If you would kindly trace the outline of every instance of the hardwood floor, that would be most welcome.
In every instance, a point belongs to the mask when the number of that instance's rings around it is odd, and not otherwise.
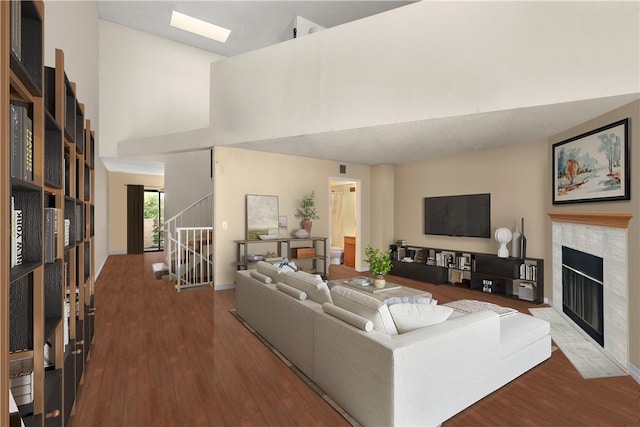
[[[90,356],[71,420],[70,427],[105,426],[266,426],[348,425],[340,416],[235,319],[228,310],[234,306],[234,290],[213,292],[209,287],[176,293],[168,281],[154,279],[151,264],[162,259],[162,252],[138,255],[119,255],[109,257],[96,284],[96,330]],[[640,424],[640,385],[630,377],[584,380],[560,351],[556,349],[550,359],[446,422],[444,426],[631,426]],[[390,281],[430,291],[441,303],[464,298],[481,299],[525,311],[534,304],[446,285],[437,286],[390,276]],[[330,279],[360,275],[351,268],[331,265]]]

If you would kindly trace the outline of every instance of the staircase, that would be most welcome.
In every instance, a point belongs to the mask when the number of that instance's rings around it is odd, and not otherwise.
[[[168,272],[169,280],[173,282],[178,293],[184,289],[209,285],[213,286],[213,230],[212,223],[213,193],[209,193],[163,223],[162,230],[164,234],[165,252],[167,256],[166,265]]]

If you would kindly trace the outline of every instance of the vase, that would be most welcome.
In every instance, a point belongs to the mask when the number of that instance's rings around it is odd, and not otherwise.
[[[386,281],[383,275],[376,275],[373,281],[374,288],[375,287],[379,289],[384,288],[386,284]]]
[[[497,228],[494,235],[496,241],[501,245],[498,251],[497,256],[501,258],[506,258],[510,255],[507,247],[507,243],[510,243],[512,238],[512,234],[511,230],[505,227]]]
[[[305,219],[304,221],[303,219],[301,226],[302,224],[303,229],[307,231],[309,234],[309,236],[311,232],[312,222],[311,220]]]
[[[518,227],[516,227],[512,234],[511,249],[511,256],[516,258],[520,258],[522,256],[521,251],[521,245],[522,235]]]

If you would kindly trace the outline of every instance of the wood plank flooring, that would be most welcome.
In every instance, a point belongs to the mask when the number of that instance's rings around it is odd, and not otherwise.
[[[177,293],[167,281],[155,279],[150,264],[163,260],[162,252],[138,255],[119,255],[109,257],[96,284],[96,330],[90,356],[69,425],[73,427],[128,426],[342,426],[347,424],[341,417],[236,320],[228,311],[234,304],[234,290],[213,292],[209,287]],[[550,359],[446,422],[444,426],[631,426],[640,424],[640,385],[629,377],[584,380],[558,349]],[[387,280],[429,291],[442,303],[463,298],[481,299],[525,311],[534,304],[447,285],[437,286],[390,276]],[[351,268],[331,265],[330,278],[335,279],[360,275]]]

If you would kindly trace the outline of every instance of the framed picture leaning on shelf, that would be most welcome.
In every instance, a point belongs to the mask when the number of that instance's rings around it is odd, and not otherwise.
[[[628,122],[627,118],[552,145],[553,170],[553,204],[623,200],[630,200],[629,186],[630,178],[629,159]]]

